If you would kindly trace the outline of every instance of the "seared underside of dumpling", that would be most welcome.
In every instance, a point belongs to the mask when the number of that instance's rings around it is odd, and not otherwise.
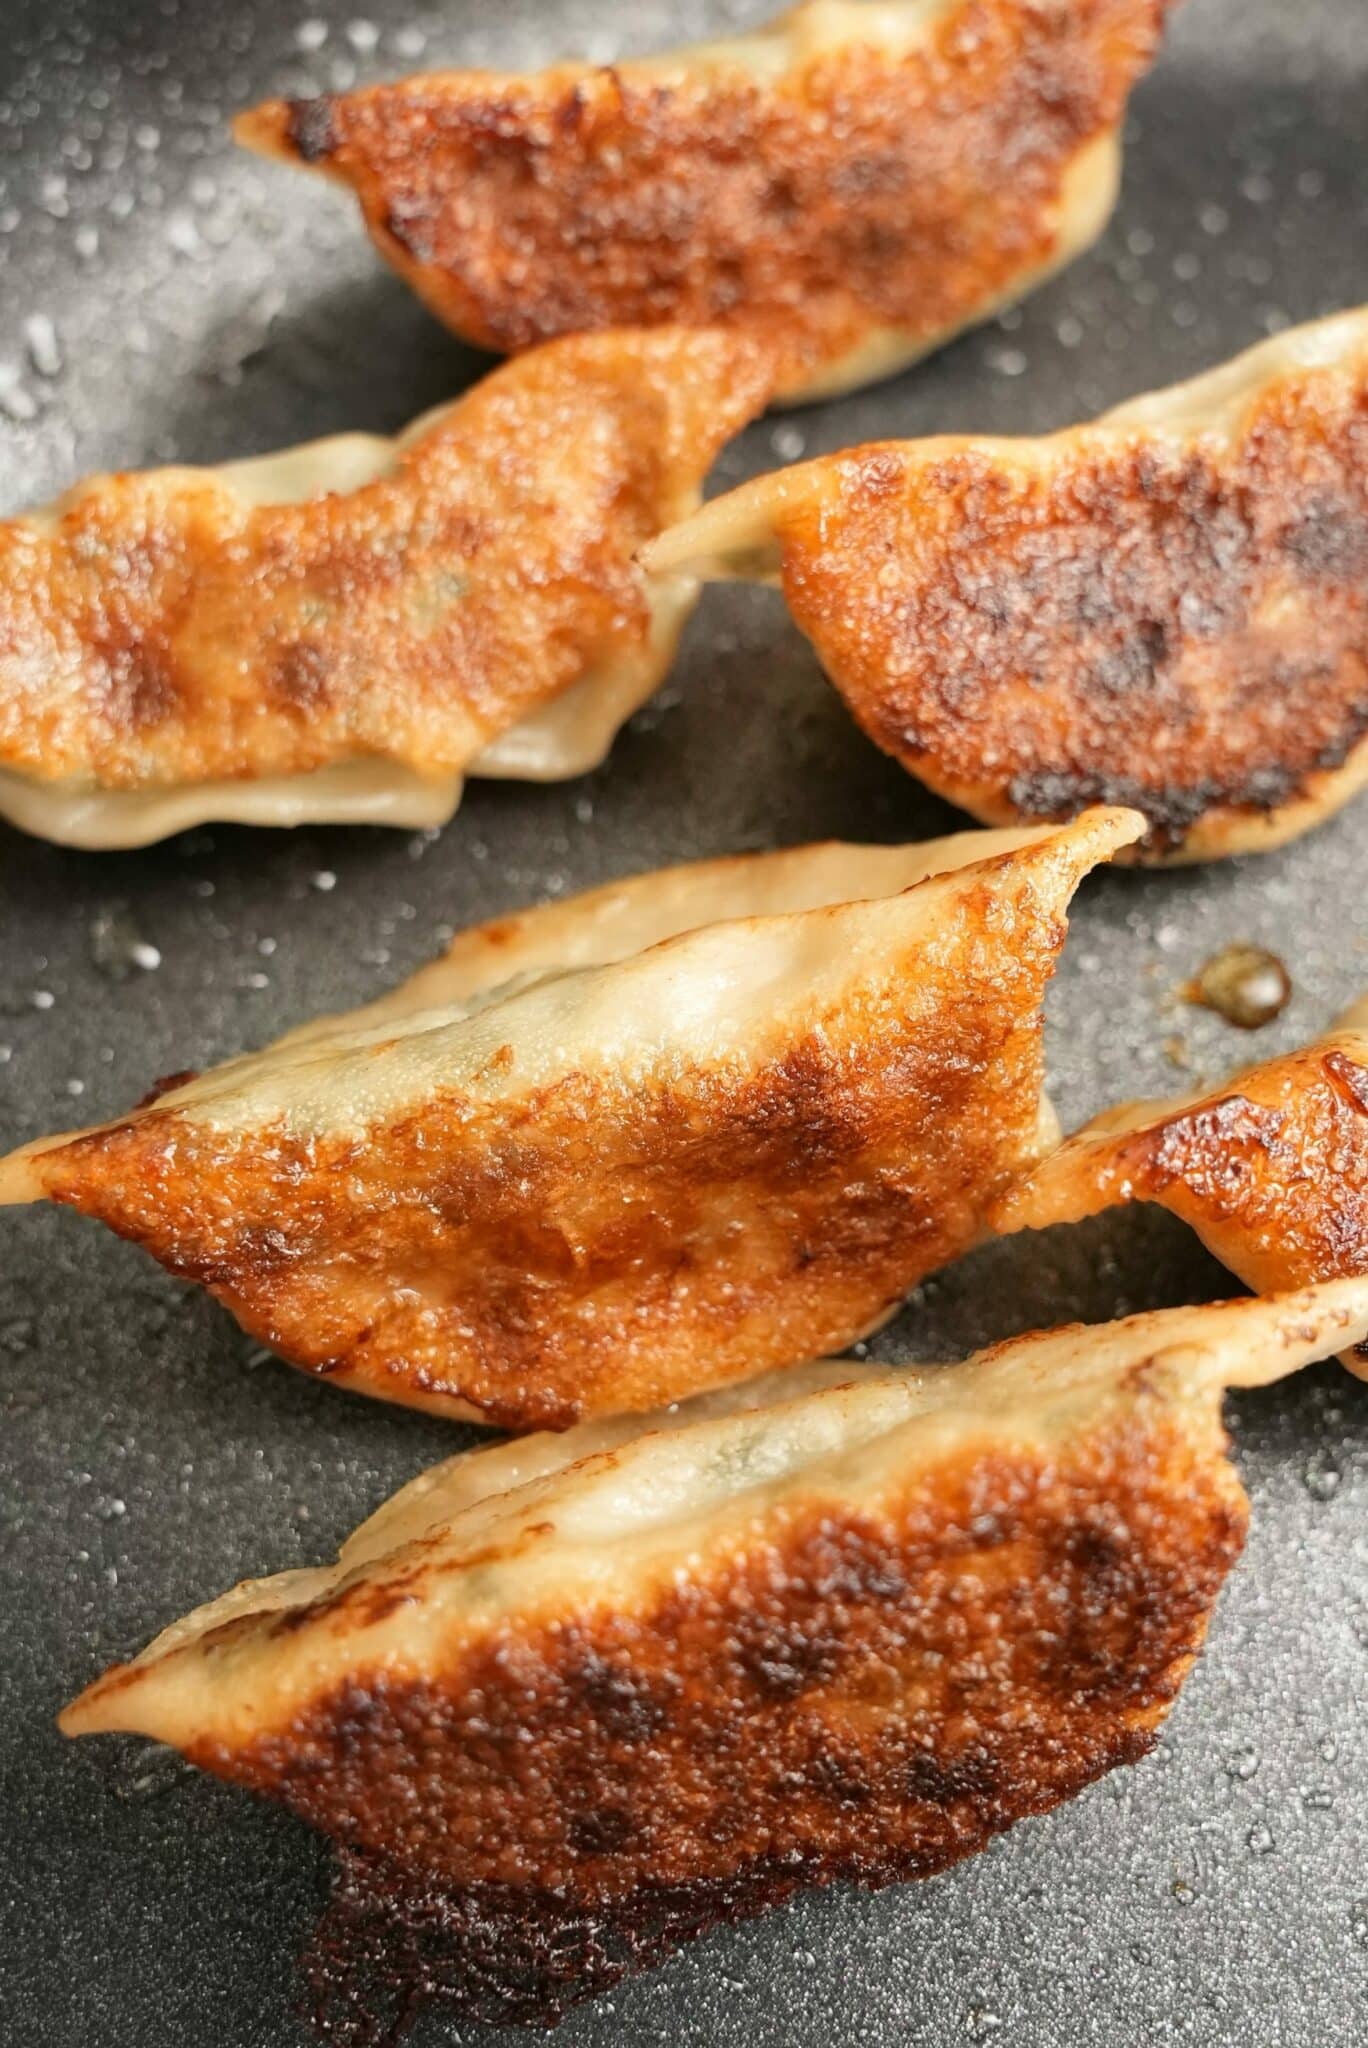
[[[444,322],[485,347],[510,352],[567,331],[664,322],[744,324],[786,338],[785,395],[816,396],[887,374],[1034,284],[1096,237],[1114,204],[1119,162],[1118,130],[1127,95],[1155,53],[1168,0],[941,0],[873,6],[812,0],[760,32],[700,48],[598,68],[571,63],[531,76],[457,70],[312,100],[271,102],[238,120],[237,135],[254,148],[323,170],[355,189],[375,243]]]
[[[100,1678],[62,1717],[68,1734],[127,1729],[173,1744],[203,1768],[276,1798],[342,1842],[412,1876],[415,1902],[447,1895],[448,1983],[489,2018],[552,2009],[592,1987],[615,1938],[670,1940],[837,1877],[873,1886],[938,1870],[1148,1749],[1188,1670],[1244,1533],[1248,1504],[1225,1452],[1221,1390],[1275,1379],[1368,1333],[1368,1280],[1278,1298],[1172,1311],[1019,1339],[957,1367],[867,1370],[787,1400],[772,1384],[751,1408],[648,1420],[634,1439],[582,1430],[555,1446],[467,1454],[426,1475],[353,1538],[334,1567],[248,1584],[173,1627],[138,1659]]]
[[[1251,1287],[1264,1291],[1368,1271],[1368,1002],[1360,1002],[1320,1039],[1300,1050],[1244,1069],[1220,1088],[1166,1101],[1140,1101],[1112,1109],[1078,1131],[1035,1172],[994,1205],[993,1226],[1002,1233],[1069,1222],[1133,1201],[1159,1203],[1191,1226],[1217,1258]]]
[[[951,438],[857,448],[744,486],[647,551],[654,567],[779,578],[793,616],[868,735],[928,785],[986,821],[1069,816],[1086,802],[1124,802],[1144,812],[1151,828],[1139,858],[1189,861],[1276,845],[1307,829],[1356,793],[1368,772],[1368,309],[1284,334],[1194,382],[1133,402],[1089,425],[1036,441]]]
[[[677,329],[568,339],[504,367],[394,441],[351,435],[217,470],[177,469],[91,478],[50,511],[0,525],[0,814],[34,832],[84,845],[141,843],[206,817],[287,823],[315,817],[429,825],[451,815],[466,771],[549,778],[590,768],[664,672],[696,587],[685,578],[647,578],[632,560],[639,545],[693,507],[717,449],[765,403],[771,371],[762,351],[737,335]]]
[[[987,1203],[1043,1156],[1054,1128],[1042,1115],[1041,998],[1065,934],[1067,905],[1083,873],[1143,828],[1134,813],[1096,811],[1073,826],[893,848],[816,848],[707,866],[667,872],[467,936],[402,995],[199,1077],[119,1122],[29,1147],[0,1164],[0,1200],[53,1199],[97,1217],[217,1295],[249,1330],[295,1363],[365,1392],[524,1428],[653,1404],[851,1342],[890,1313],[919,1278],[976,1239]]]

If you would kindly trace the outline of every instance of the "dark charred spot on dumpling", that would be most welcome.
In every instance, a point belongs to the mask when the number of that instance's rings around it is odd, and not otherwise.
[[[907,1760],[903,1773],[904,1795],[913,1800],[948,1808],[965,1799],[996,1799],[1003,1791],[1001,1763],[987,1750],[969,1747],[941,1757],[929,1750],[915,1751]]]
[[[286,107],[285,140],[305,164],[315,164],[324,161],[336,152],[339,140],[335,120],[333,99],[327,96],[291,100]]]
[[[736,1634],[736,1659],[746,1680],[765,1699],[787,1700],[820,1685],[834,1673],[841,1661],[841,1646],[835,1620],[816,1620],[810,1615],[787,1621],[761,1613],[741,1617]]]
[[[1368,577],[1368,512],[1348,493],[1316,495],[1294,516],[1280,536],[1280,544],[1304,575],[1335,580],[1354,575]]]
[[[1150,782],[1125,773],[1051,771],[1019,772],[1007,783],[1006,796],[1012,810],[1024,819],[1063,822],[1093,804],[1121,805],[1141,811],[1151,828],[1144,843],[1148,851],[1163,853],[1179,850],[1192,830],[1216,805],[1236,804],[1273,812],[1295,792],[1294,780],[1284,773],[1262,770],[1241,786],[1224,785],[1208,779],[1187,788],[1157,788]]]
[[[631,1813],[610,1805],[600,1805],[572,1816],[567,1831],[570,1846],[578,1852],[591,1856],[608,1854],[623,1847],[636,1829]]]
[[[567,1667],[565,1685],[571,1711],[584,1711],[594,1717],[614,1740],[630,1744],[648,1741],[658,1734],[669,1717],[679,1690],[678,1681],[667,1671],[650,1675],[634,1668],[629,1661],[615,1661],[588,1649],[580,1661]]]
[[[271,680],[275,693],[280,700],[304,713],[316,711],[328,702],[330,662],[327,652],[317,644],[307,641],[296,641],[285,647],[276,662]]]
[[[135,1106],[136,1111],[152,1106],[163,1096],[195,1080],[198,1070],[182,1069],[156,1079]]]

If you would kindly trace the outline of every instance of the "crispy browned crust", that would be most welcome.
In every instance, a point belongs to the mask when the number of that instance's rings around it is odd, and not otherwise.
[[[988,869],[960,944],[891,959],[847,1012],[788,1038],[760,1073],[699,1066],[650,1083],[576,1071],[527,1100],[473,1102],[466,1094],[436,1094],[396,1120],[347,1139],[219,1130],[167,1108],[77,1138],[31,1161],[46,1195],[95,1216],[222,1300],[244,1326],[295,1364],[384,1398],[438,1407],[459,1401],[506,1427],[564,1426],[585,1414],[652,1407],[697,1390],[843,1346],[894,1307],[922,1275],[964,1250],[980,1232],[985,1205],[1038,1156],[1042,996],[1066,928],[1026,902],[1003,914]],[[910,1017],[904,986],[916,974],[925,1014]]]
[[[962,325],[1055,256],[1064,176],[1080,150],[1116,125],[1130,89],[1152,60],[1169,0],[1085,0],[1044,8],[1030,0],[960,0],[933,26],[926,45],[901,55],[857,45],[817,53],[775,82],[758,82],[735,62],[644,71],[566,67],[536,77],[453,71],[306,102],[272,101],[241,120],[237,133],[251,145],[330,172],[355,188],[376,245],[448,325],[486,347],[512,352],[556,334],[625,324],[747,322],[789,336],[791,388],[883,326],[930,339]]]
[[[1222,460],[1198,443],[1170,451],[1160,436],[1123,446],[1087,443],[1036,470],[969,448],[920,464],[895,447],[865,449],[840,466],[822,499],[797,508],[784,533],[784,588],[792,609],[866,732],[925,782],[992,819],[1063,818],[1103,794],[1150,818],[1150,857],[1178,854],[1195,826],[1222,808],[1269,814],[1305,795],[1324,771],[1340,767],[1368,731],[1368,471],[1361,454],[1368,423],[1368,383],[1310,376],[1277,384],[1253,409],[1238,440]]]
[[[1160,1103],[1131,1130],[1084,1129],[1051,1156],[1035,1175],[994,1204],[993,1225],[1003,1233],[1069,1221],[1132,1201],[1156,1202],[1187,1222],[1224,1264],[1259,1294],[1368,1270],[1368,1042],[1360,1032],[1347,1032],[1241,1073],[1227,1088],[1175,1107]]]
[[[485,2018],[542,2018],[721,1919],[741,1918],[803,1886],[843,1879],[870,1886],[932,1873],[972,1853],[1023,1816],[1045,1811],[1148,1748],[1201,1642],[1213,1601],[1244,1540],[1245,1498],[1210,1426],[1195,1431],[1141,1399],[1137,1408],[1050,1452],[970,1448],[911,1478],[866,1513],[810,1506],[768,1526],[741,1554],[715,1559],[639,1613],[576,1613],[539,1628],[508,1627],[472,1646],[439,1688],[364,1675],[275,1733],[237,1748],[204,1742],[188,1750],[196,1764],[274,1797],[345,1844],[392,1860],[365,1865],[372,1916],[359,1935],[384,1935],[373,1892],[389,1893],[388,1963],[431,1942],[444,1963],[427,1980]],[[330,1927],[332,1975],[349,1929]]]
[[[761,350],[732,335],[680,331],[573,339],[496,371],[400,451],[392,472],[357,490],[254,506],[207,470],[97,477],[66,500],[50,528],[20,520],[0,525],[0,764],[45,781],[71,776],[114,789],[308,773],[338,761],[378,756],[432,777],[462,769],[487,741],[603,664],[643,648],[652,625],[649,592],[632,554],[687,502],[720,445],[765,403],[771,373]]]
[[[1138,808],[1151,822],[1143,859],[1225,850],[1242,817],[1263,818],[1312,795],[1362,744],[1368,721],[1368,370],[1357,377],[1307,372],[1280,380],[1253,405],[1232,445],[1152,435],[1077,435],[1038,463],[952,442],[943,451],[873,445],[823,469],[822,484],[781,511],[784,594],[839,690],[870,737],[930,786],[991,821],[1064,818],[1100,798]]]

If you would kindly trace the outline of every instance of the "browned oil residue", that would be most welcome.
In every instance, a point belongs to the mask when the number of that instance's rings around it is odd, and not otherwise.
[[[1236,941],[1208,959],[1181,991],[1188,1002],[1215,1010],[1228,1022],[1242,1029],[1257,1029],[1276,1019],[1292,995],[1292,981],[1283,962],[1271,951],[1246,943]]]
[[[663,1884],[614,1907],[575,1909],[558,1896],[485,1883],[451,1889],[422,1869],[409,1869],[376,1853],[335,1845],[331,1895],[301,1958],[301,2015],[331,2048],[397,2048],[418,2015],[428,2007],[484,2025],[553,2029],[573,2006],[611,1990],[625,1978],[656,1966],[680,1947],[725,1922],[745,1919],[789,1898],[801,1881],[790,1869],[757,1869],[728,1884]]]

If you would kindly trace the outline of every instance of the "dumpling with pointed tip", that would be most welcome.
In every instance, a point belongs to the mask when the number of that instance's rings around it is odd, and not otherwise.
[[[923,1275],[975,1241],[989,1200],[1038,1161],[1058,1132],[1042,1101],[1041,1005],[1080,877],[1143,828],[1134,813],[1098,811],[1070,826],[897,847],[817,847],[663,871],[468,933],[397,996],[203,1075],[105,1127],[32,1144],[0,1164],[0,1202],[47,1198],[91,1214],[213,1292],[257,1338],[303,1368],[372,1395],[521,1428],[646,1407],[850,1342],[887,1317]]]
[[[1113,1107],[1075,1133],[1030,1176],[993,1203],[992,1226],[1001,1234],[1071,1222],[1134,1201],[1164,1206],[1194,1229],[1213,1255],[1250,1286],[1260,1292],[1368,1271],[1368,999],[1362,999],[1320,1038],[1302,1049],[1244,1068],[1222,1086],[1170,1100],[1144,1100]],[[1345,1363],[1368,1378],[1368,1360],[1351,1354]]]
[[[597,1430],[454,1458],[401,1494],[326,1567],[252,1583],[201,1609],[92,1685],[61,1717],[67,1734],[128,1730],[171,1744],[202,1768],[276,1799],[346,1845],[412,1877],[430,1929],[433,1892],[451,1898],[445,1980],[470,2017],[550,2017],[589,1989],[611,1949],[655,1957],[692,1932],[836,1878],[873,1886],[939,1871],[1149,1749],[1201,1645],[1219,1588],[1241,1549],[1248,1509],[1221,1427],[1222,1391],[1272,1382],[1368,1333],[1368,1278],[1270,1299],[1179,1309],[1019,1338],[957,1366],[884,1371],[839,1361],[795,1396],[773,1384],[730,1412],[685,1412],[601,1439]]]
[[[142,844],[206,819],[284,825],[323,820],[430,826],[452,815],[466,773],[555,780],[598,765],[619,727],[663,676],[698,588],[689,578],[644,576],[632,558],[643,542],[698,504],[703,479],[721,445],[765,405],[773,369],[763,350],[734,335],[676,329],[568,339],[505,366],[392,441],[356,433],[209,471],[184,468],[91,478],[50,510],[0,524],[0,816],[38,835],[86,847]]]
[[[732,324],[783,339],[787,398],[829,395],[891,373],[1029,290],[1097,237],[1116,200],[1125,99],[1153,59],[1170,0],[885,0],[806,0],[763,29],[728,40],[600,67],[571,61],[531,75],[453,70],[305,101],[272,101],[239,118],[236,135],[253,149],[325,172],[355,191],[375,244],[445,324],[482,346],[508,353],[568,331],[668,322]]]
[[[1204,377],[1129,403],[1090,424],[1036,440],[953,437],[858,447],[761,478],[716,501],[645,551],[654,570],[780,582],[791,613],[869,737],[930,787],[986,822],[1067,817],[1087,802],[1125,802],[1146,814],[1150,830],[1139,859],[1189,862],[1275,846],[1309,829],[1356,794],[1368,772],[1368,308],[1282,334]]]

